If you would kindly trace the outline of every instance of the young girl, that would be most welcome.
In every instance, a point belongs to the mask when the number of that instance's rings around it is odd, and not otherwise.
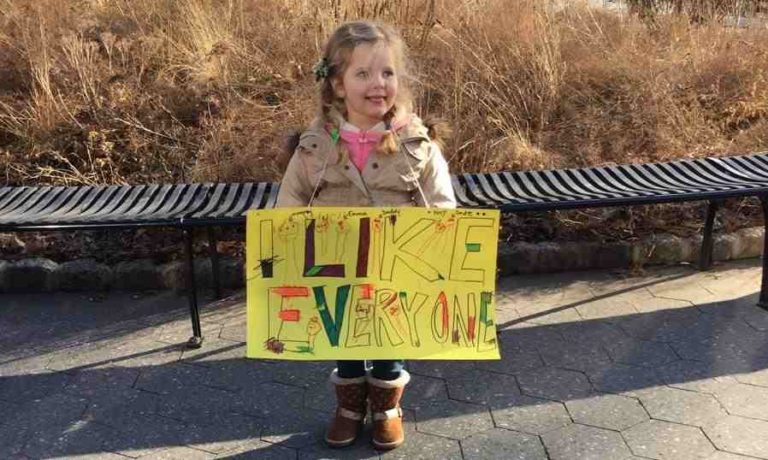
[[[282,181],[276,207],[333,206],[364,206],[387,207],[401,206],[456,207],[447,164],[437,143],[429,137],[435,134],[413,113],[404,43],[391,27],[359,20],[341,25],[327,41],[323,57],[314,70],[319,83],[320,103],[319,113],[308,129],[300,135]],[[337,395],[337,408],[326,435],[326,442],[334,448],[353,444],[361,428],[369,401],[374,425],[372,441],[377,449],[391,449],[403,444],[402,412],[399,404],[404,388],[410,378],[402,360],[372,361],[372,369],[368,371],[364,361],[339,361],[331,376]]]

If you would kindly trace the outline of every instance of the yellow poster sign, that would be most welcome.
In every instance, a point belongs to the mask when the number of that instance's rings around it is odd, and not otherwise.
[[[248,212],[246,233],[247,313],[247,357],[304,360],[367,359],[499,359],[495,322],[495,282],[499,212],[494,210],[480,210],[420,208],[285,208]]]

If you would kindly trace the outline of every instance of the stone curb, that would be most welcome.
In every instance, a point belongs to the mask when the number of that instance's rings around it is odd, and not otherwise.
[[[589,269],[608,269],[634,267],[645,265],[674,264],[685,262],[696,264],[699,260],[702,239],[700,235],[686,238],[665,234],[660,234],[643,241],[629,243],[625,242],[601,244],[595,242],[533,243],[516,243],[499,246],[498,267],[501,276]],[[721,261],[760,257],[763,250],[764,227],[753,227],[739,230],[732,233],[715,235],[713,243],[713,261]]]
[[[137,260],[121,262],[113,266],[101,264],[91,259],[82,259],[59,264],[49,259],[41,258],[30,258],[14,262],[0,261],[0,293],[50,292],[55,291],[102,291],[111,289],[133,291],[168,289],[182,291],[186,289],[186,280],[185,265],[181,262],[173,262],[161,265],[156,264],[149,260]],[[220,283],[222,288],[233,289],[244,287],[243,260],[220,256]],[[196,283],[201,287],[212,287],[212,273],[211,264],[208,259],[195,260]]]
[[[698,263],[702,236],[683,238],[672,235],[660,234],[643,241],[629,243],[625,242],[603,244],[594,242],[499,243],[498,267],[500,276],[591,269],[613,269],[655,264]],[[137,260],[121,262],[111,267],[87,258],[59,264],[46,258],[29,258],[13,262],[0,261],[0,293],[68,291],[88,291],[113,289],[134,291],[164,289],[183,291],[186,287],[185,263],[177,261],[161,265],[154,264],[151,260]],[[760,227],[751,227],[728,234],[715,235],[712,260],[719,261],[759,257],[762,253],[764,229]],[[243,259],[220,257],[220,283],[223,288],[234,289],[242,288],[245,284]],[[209,259],[200,256],[195,263],[196,280],[199,287],[212,287],[212,267]]]

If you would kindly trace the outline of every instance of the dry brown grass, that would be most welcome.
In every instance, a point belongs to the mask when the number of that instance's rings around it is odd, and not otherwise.
[[[659,14],[672,13],[685,15],[695,22],[705,22],[713,20],[721,20],[728,15],[743,15],[759,13],[765,13],[768,9],[768,3],[764,0],[621,0],[633,14],[638,14],[642,19],[653,21]]]
[[[306,125],[314,111],[314,82],[310,71],[323,40],[339,22],[363,16],[393,23],[403,31],[419,70],[418,111],[441,116],[453,123],[454,137],[446,150],[453,169],[470,171],[548,167],[658,160],[676,157],[766,150],[768,135],[768,28],[723,28],[720,15],[703,22],[692,21],[689,13],[655,15],[652,22],[637,16],[590,9],[572,0],[557,8],[542,0],[328,0],[321,2],[297,0],[0,0],[0,168],[7,184],[64,183],[68,184],[277,179],[282,166],[281,138],[290,129]]]

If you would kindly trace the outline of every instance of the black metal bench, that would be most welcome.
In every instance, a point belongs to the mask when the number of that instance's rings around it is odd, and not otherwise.
[[[622,206],[691,201],[709,201],[704,229],[699,265],[702,270],[711,267],[713,242],[712,232],[716,211],[725,198],[755,196],[761,200],[765,226],[762,283],[758,306],[768,310],[768,258],[764,255],[768,247],[768,152],[751,155],[707,158],[666,162],[571,169],[491,173],[457,175],[454,179],[454,188],[461,206],[498,208],[505,212],[539,211],[614,206]]]
[[[689,201],[709,201],[701,253],[700,267],[707,268],[711,265],[713,222],[719,203],[729,197],[759,196],[768,224],[768,154],[711,158],[660,163],[554,170],[469,174],[453,176],[454,187],[460,207],[498,208],[505,212],[537,211]],[[189,303],[193,334],[188,343],[189,347],[199,348],[202,343],[192,247],[194,229],[204,227],[207,231],[216,297],[220,296],[214,227],[244,225],[246,210],[273,207],[279,187],[277,183],[209,184],[57,187],[0,187],[0,232],[55,230],[76,230],[117,229],[165,226],[181,229],[184,238]],[[763,257],[763,279],[758,305],[768,309],[768,258]],[[768,249],[768,230],[765,243]]]
[[[277,183],[249,183],[237,184],[205,183],[205,184],[48,187],[0,187],[0,232],[90,230],[153,227],[172,227],[180,229],[183,236],[187,278],[187,287],[193,334],[188,343],[189,348],[200,348],[202,341],[192,247],[195,228],[205,227],[208,235],[215,296],[221,298],[218,276],[218,257],[216,250],[214,227],[243,225],[245,221],[244,213],[249,209],[272,208],[277,196]]]

